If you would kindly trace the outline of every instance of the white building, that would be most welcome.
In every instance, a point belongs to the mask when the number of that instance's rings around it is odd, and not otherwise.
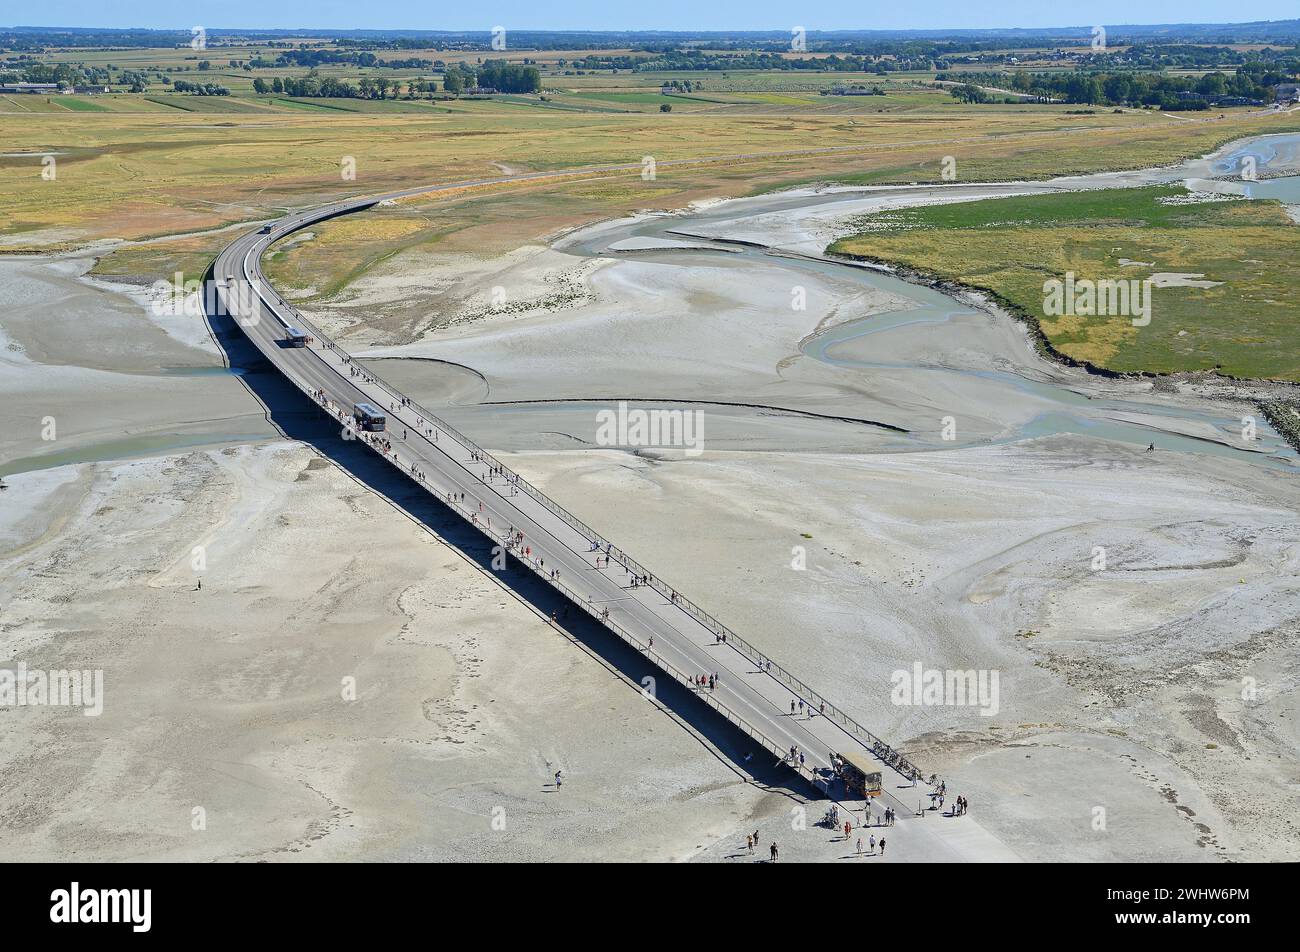
[[[47,94],[60,92],[60,86],[56,83],[21,83],[0,84],[0,93],[21,94]]]

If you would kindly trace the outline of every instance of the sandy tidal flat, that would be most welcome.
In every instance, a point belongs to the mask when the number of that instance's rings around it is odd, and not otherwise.
[[[6,856],[33,860],[216,860],[373,859],[471,860],[682,859],[738,828],[782,811],[787,798],[748,783],[677,721],[560,633],[485,573],[325,460],[296,444],[209,451],[134,462],[66,467],[13,477],[0,521],[0,584],[6,664],[104,670],[104,712],[96,718],[65,708],[0,708],[0,838]],[[206,568],[193,570],[193,547],[204,546]],[[559,794],[548,784],[561,767],[568,780]],[[356,700],[344,698],[351,678]]]

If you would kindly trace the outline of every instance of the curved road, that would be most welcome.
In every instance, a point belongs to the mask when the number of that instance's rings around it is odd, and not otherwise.
[[[832,752],[852,749],[886,758],[897,774],[884,767],[886,792],[895,786],[900,773],[911,782],[920,772],[874,735],[652,574],[648,584],[632,585],[633,577],[650,574],[627,554],[579,521],[473,443],[360,366],[295,311],[262,276],[261,257],[270,244],[314,223],[368,208],[389,199],[535,179],[572,177],[604,172],[641,171],[640,162],[458,182],[345,201],[291,214],[260,231],[243,235],[222,251],[212,267],[217,304],[236,320],[267,359],[294,384],[339,420],[345,437],[361,439],[481,530],[501,565],[509,551],[513,570],[531,570],[638,650],[667,675],[687,684],[702,674],[718,674],[716,689],[692,689],[776,758],[781,758],[830,797],[839,793],[830,771]],[[952,861],[986,855],[995,842],[988,835],[941,837],[940,823],[908,823],[930,839],[925,855]],[[357,433],[351,415],[358,402],[369,402],[388,414],[386,433]],[[307,347],[285,347],[286,327],[299,327],[314,338]],[[913,814],[915,803],[894,802],[902,817]],[[791,703],[803,700],[807,714],[791,714]],[[927,789],[919,786],[908,801],[923,796]],[[727,161],[745,157],[733,156],[701,161]],[[803,756],[788,759],[792,746]],[[979,830],[962,822],[969,834]]]

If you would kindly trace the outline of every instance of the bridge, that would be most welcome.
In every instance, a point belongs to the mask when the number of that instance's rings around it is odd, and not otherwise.
[[[271,244],[307,226],[374,207],[382,201],[423,194],[459,191],[536,178],[553,178],[642,169],[640,163],[465,181],[340,202],[290,214],[259,231],[242,235],[219,254],[210,273],[216,306],[235,321],[276,369],[338,422],[345,437],[360,440],[474,526],[490,544],[496,564],[532,572],[645,657],[665,675],[690,688],[708,705],[828,797],[836,798],[840,783],[834,779],[833,754],[853,750],[879,760],[887,792],[900,778],[913,785],[923,781],[921,769],[758,648],[748,643],[623,549],[575,517],[481,447],[366,369],[285,301],[263,276],[260,259]],[[384,433],[361,430],[353,417],[357,403],[370,403],[388,416]],[[931,855],[950,860],[973,857],[958,843],[939,841]],[[304,347],[287,346],[289,328],[303,330],[310,339]],[[902,817],[915,813],[915,796],[894,803]],[[717,673],[714,687],[699,687],[698,678]],[[910,825],[935,829],[943,824],[931,822]]]

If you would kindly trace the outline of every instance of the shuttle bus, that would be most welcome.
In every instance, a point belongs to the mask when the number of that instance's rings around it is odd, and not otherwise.
[[[369,431],[385,431],[386,418],[383,412],[371,404],[366,402],[356,403],[354,410],[354,418],[359,429]]]
[[[843,764],[842,776],[844,780],[846,796],[850,799],[864,799],[881,796],[883,791],[883,771],[880,764],[876,762],[864,751],[848,750],[839,754]]]
[[[290,326],[286,328],[285,337],[285,344],[289,347],[305,347],[313,340],[310,336],[299,328]]]

